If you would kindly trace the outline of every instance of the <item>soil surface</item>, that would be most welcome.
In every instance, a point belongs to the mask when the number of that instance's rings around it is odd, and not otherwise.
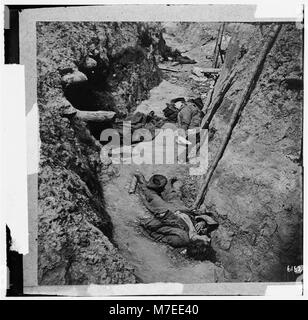
[[[146,283],[157,282],[167,282],[196,283],[226,281],[226,273],[221,266],[208,261],[202,262],[192,260],[180,254],[180,250],[176,250],[167,245],[154,241],[146,235],[139,225],[139,219],[151,216],[143,204],[138,194],[129,194],[128,189],[134,171],[138,170],[144,174],[146,179],[150,178],[153,174],[162,174],[169,178],[176,176],[185,183],[188,173],[189,165],[179,164],[150,165],[122,164],[117,166],[119,176],[103,186],[107,212],[110,216],[114,229],[114,239],[120,252],[135,269],[135,274],[139,280]],[[156,87],[151,90],[149,99],[144,101],[137,107],[136,111],[147,113],[153,110],[155,114],[163,117],[162,111],[170,100],[174,98],[188,96],[194,93],[191,84],[192,80],[188,78],[194,66],[204,66],[204,59],[200,59],[202,64],[173,66],[172,68],[178,71],[171,79],[167,71],[163,73],[164,80]],[[167,44],[174,49],[181,48],[184,44],[174,41]],[[205,87],[201,87],[194,83],[200,93],[206,91]],[[166,62],[161,65],[168,68],[172,63]],[[195,59],[197,58],[194,48],[192,50]],[[188,57],[191,51],[187,51]]]
[[[256,85],[233,131],[227,147],[213,175],[203,204],[219,223],[219,228],[212,233],[212,244],[220,263],[200,262],[188,259],[177,250],[149,238],[139,226],[139,219],[150,216],[137,194],[128,194],[128,188],[134,171],[138,169],[148,178],[157,172],[170,178],[174,176],[183,181],[183,200],[188,207],[192,204],[200,188],[202,177],[189,175],[189,165],[150,165],[112,164],[109,158],[105,164],[100,157],[101,143],[96,139],[106,124],[91,125],[80,120],[63,118],[63,112],[70,104],[80,110],[113,110],[121,120],[136,110],[147,113],[152,110],[160,117],[167,102],[174,98],[201,95],[204,102],[214,81],[210,78],[197,76],[198,68],[212,67],[212,58],[219,24],[189,23],[71,22],[42,22],[37,24],[37,36],[38,104],[39,108],[41,149],[40,154],[38,226],[39,285],[88,284],[117,284],[141,282],[170,282],[193,283],[231,281],[294,281],[286,274],[287,265],[302,265],[302,115],[303,111],[302,68],[302,32],[295,23],[285,24],[267,57]],[[237,75],[210,124],[209,149],[210,164],[225,136],[234,108],[241,98],[243,90],[249,81],[256,59],[266,41],[269,25],[227,23],[225,27],[222,49],[228,48],[214,91],[214,100],[231,71],[237,69]],[[86,86],[62,90],[60,70],[73,68],[85,73],[88,78]],[[195,60],[196,64],[176,65],[162,54],[168,52],[166,45]],[[94,70],[87,70],[85,57],[95,52],[97,65]]]

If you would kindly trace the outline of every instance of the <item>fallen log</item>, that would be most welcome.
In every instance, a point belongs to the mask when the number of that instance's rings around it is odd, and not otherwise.
[[[64,111],[62,115],[68,117],[77,118],[83,121],[88,122],[105,122],[113,120],[116,114],[115,112],[111,111],[82,111],[75,108],[71,106],[68,109]]]
[[[278,24],[273,26],[269,32],[268,39],[263,48],[261,52],[255,65],[249,81],[243,91],[242,97],[239,102],[235,107],[233,111],[230,123],[227,129],[227,133],[215,157],[213,162],[208,169],[198,195],[191,209],[196,209],[200,207],[200,206],[204,200],[209,182],[219,162],[222,157],[230,139],[233,130],[236,125],[242,111],[249,99],[252,91],[254,90],[256,83],[262,71],[265,60],[268,53],[271,49],[281,29],[282,25]]]

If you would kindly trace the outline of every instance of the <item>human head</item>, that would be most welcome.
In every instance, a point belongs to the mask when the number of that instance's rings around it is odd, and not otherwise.
[[[152,176],[151,177],[147,183],[147,187],[160,193],[161,192],[163,191],[168,181],[166,177],[162,175],[156,174]]]
[[[187,249],[187,255],[193,259],[202,261],[207,260],[214,262],[216,258],[215,253],[211,246],[203,241],[199,239],[195,239],[197,240],[193,240],[188,244]]]

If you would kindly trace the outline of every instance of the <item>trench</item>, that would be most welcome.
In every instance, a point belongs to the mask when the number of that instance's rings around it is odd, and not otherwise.
[[[164,175],[168,178],[176,176],[185,183],[189,173],[189,164],[169,164],[151,165],[119,164],[114,166],[118,174],[107,182],[102,182],[104,208],[111,220],[112,232],[104,232],[118,249],[122,256],[133,266],[135,275],[139,281],[144,283],[163,282],[196,283],[210,283],[227,281],[226,272],[221,263],[217,262],[192,260],[181,254],[179,250],[154,240],[147,236],[140,226],[140,220],[151,216],[141,201],[138,194],[129,194],[128,190],[133,172],[140,170],[148,180],[155,173]],[[83,69],[83,61],[80,62],[79,70],[86,74],[89,80],[86,84],[63,91],[66,97],[74,107],[80,110],[97,111],[104,105],[104,110],[119,111],[110,91],[111,81],[122,81],[123,73],[118,70],[131,64],[141,63],[145,56],[141,48],[127,48],[124,52],[110,59],[108,66],[102,61],[97,61],[98,67],[94,70]],[[164,61],[159,65],[163,68],[174,68],[176,72],[161,71],[159,82],[149,91],[148,99],[144,99],[138,104],[137,100],[127,108],[128,115],[138,111],[147,114],[153,110],[157,116],[163,116],[163,110],[170,101],[175,98],[190,96],[196,94],[206,94],[209,90],[209,82],[200,82],[190,77],[192,65],[186,65],[172,66],[171,61]],[[211,67],[211,61],[205,57],[211,55],[215,40],[209,41],[209,47],[197,48],[184,48],[182,44],[165,34],[164,36],[170,48],[185,52],[185,56],[199,61],[193,66],[203,68]],[[112,128],[112,123],[97,123],[93,122],[87,124],[92,135],[98,140],[103,129]],[[127,113],[120,113],[120,117],[125,118]],[[191,197],[186,195],[186,200],[192,202]]]
[[[161,35],[152,33],[162,29],[160,24],[147,32],[146,23],[57,23],[38,23],[38,100],[40,113],[41,167],[39,178],[39,196],[41,211],[39,218],[40,284],[59,284],[63,282],[76,284],[97,283],[171,282],[194,283],[233,281],[284,281],[293,278],[285,275],[288,265],[302,265],[301,229],[302,225],[302,137],[301,133],[302,113],[302,35],[295,24],[283,24],[282,31],[268,55],[256,86],[240,116],[234,119],[244,89],[250,82],[252,70],[268,35],[269,25],[239,24],[226,24],[226,33],[232,36],[216,86],[212,103],[222,92],[229,74],[237,73],[234,80],[215,111],[216,102],[211,104],[211,110],[205,110],[206,116],[213,115],[209,130],[209,165],[215,163],[212,159],[218,149],[222,155],[216,168],[205,193],[198,192],[208,183],[206,177],[193,177],[188,174],[189,165],[157,165],[107,164],[98,155],[104,143],[99,143],[101,130],[114,126],[114,121],[105,121],[106,111],[116,111],[117,119],[122,120],[138,111],[147,114],[151,111],[162,117],[162,111],[172,99],[197,94],[204,95],[204,101],[210,94],[211,81],[199,77],[193,69],[213,67],[212,63],[218,29],[216,24],[178,23],[179,28]],[[183,182],[182,199],[188,207],[194,206],[200,194],[205,196],[202,204],[220,225],[211,235],[213,248],[217,254],[217,262],[191,260],[177,250],[149,238],[140,227],[140,219],[152,216],[143,204],[138,193],[130,195],[128,191],[132,174],[137,168],[148,178],[157,172],[169,178],[176,176]],[[194,60],[195,64],[174,64],[167,49],[157,56],[151,46],[155,43],[163,51],[165,40],[169,47]],[[81,82],[72,80],[72,86],[62,87],[64,81],[61,72],[76,76],[76,65],[80,74],[86,75]],[[230,139],[223,140],[226,132],[231,126]],[[93,114],[102,116],[99,121],[93,122]],[[77,115],[88,115],[87,120]],[[55,239],[58,244],[54,251]]]

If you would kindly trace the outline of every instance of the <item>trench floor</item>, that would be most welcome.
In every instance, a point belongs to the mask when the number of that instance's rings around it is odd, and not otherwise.
[[[143,205],[137,193],[129,195],[128,190],[132,175],[137,169],[141,171],[147,179],[152,175],[156,173],[163,174],[169,178],[173,176],[181,177],[187,174],[188,165],[178,164],[169,165],[165,164],[157,165],[118,164],[117,167],[119,171],[119,175],[104,186],[104,195],[106,203],[106,208],[112,220],[114,228],[114,239],[120,252],[135,269],[135,274],[142,283],[166,282],[192,283],[221,282],[225,280],[223,268],[208,261],[203,262],[192,260],[180,254],[180,252],[167,245],[154,241],[146,235],[139,225],[139,219],[147,217],[151,215]],[[147,113],[153,109],[157,115],[162,115],[162,110],[171,99],[176,97],[189,95],[194,87],[200,89],[200,83],[191,84],[192,79],[188,79],[188,74],[191,74],[192,67],[197,65],[173,66],[179,71],[171,75],[165,74],[164,79],[160,85],[151,90],[149,99],[143,102],[138,106],[136,111]],[[171,63],[166,63],[167,68]],[[206,88],[201,88],[201,91],[206,90]]]

